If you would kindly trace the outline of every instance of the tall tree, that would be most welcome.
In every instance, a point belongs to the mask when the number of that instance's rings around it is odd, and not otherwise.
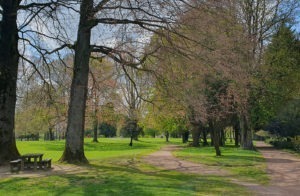
[[[64,152],[60,160],[70,162],[88,162],[84,154],[83,144],[84,134],[84,124],[86,104],[87,92],[88,81],[89,67],[89,63],[91,52],[90,40],[91,36],[91,29],[94,25],[91,25],[91,18],[93,18],[93,0],[83,0],[80,7],[80,19],[78,29],[77,38],[77,42],[75,46],[75,55],[73,72],[73,76],[71,88],[71,96],[68,113],[68,121],[66,135],[66,143],[65,147]]]
[[[276,34],[272,38],[270,43],[268,46],[264,55],[264,59],[263,64],[260,69],[260,74],[258,75],[260,82],[258,88],[252,93],[256,93],[257,101],[253,105],[252,113],[253,119],[252,119],[256,129],[262,128],[272,120],[274,120],[283,106],[299,98],[300,92],[299,93],[300,63],[300,59],[299,55],[300,51],[300,43],[295,34],[287,24],[283,23],[279,28]]]
[[[20,38],[24,38],[24,36],[34,32],[23,31],[29,24],[43,12],[43,15],[46,11],[49,15],[49,10],[54,11],[61,1],[46,1],[40,2],[16,0],[1,0],[0,5],[1,9],[0,13],[1,17],[0,30],[0,164],[7,162],[8,160],[16,158],[19,154],[19,153],[16,147],[14,135],[14,122],[16,102],[16,92],[18,73],[19,58],[29,60],[25,56],[25,51],[19,52],[18,46]],[[23,14],[22,21],[17,22],[20,19],[19,14]],[[22,31],[22,35],[17,34]],[[32,46],[36,46],[34,43]]]
[[[0,1],[1,11],[2,16],[0,26],[0,164],[4,163],[4,162],[17,157],[19,153],[16,147],[14,129],[14,122],[16,99],[16,90],[19,58],[18,45],[17,13],[21,0],[4,0]]]
[[[187,13],[181,17],[182,27],[177,30],[184,33],[191,40],[183,42],[176,37],[172,37],[174,42],[177,44],[175,49],[161,41],[159,42],[162,46],[158,60],[158,70],[163,70],[158,73],[163,73],[164,83],[168,91],[172,97],[185,106],[194,135],[194,145],[199,145],[198,139],[199,137],[199,127],[208,124],[218,134],[213,134],[216,138],[216,144],[221,131],[227,123],[227,118],[235,113],[241,113],[247,105],[248,91],[247,83],[249,80],[249,73],[247,67],[247,61],[248,41],[241,26],[237,21],[236,16],[230,1],[216,1],[199,4],[197,9]],[[217,145],[215,154],[220,155]]]
[[[77,38],[75,46],[75,55],[73,79],[72,81],[70,102],[68,116],[68,123],[66,137],[66,143],[64,152],[60,160],[71,163],[74,162],[88,162],[84,154],[83,143],[84,122],[86,102],[89,66],[89,61],[91,52],[96,52],[109,57],[115,61],[127,66],[131,66],[137,68],[140,63],[145,60],[146,56],[141,59],[139,54],[133,54],[128,51],[122,50],[121,46],[126,43],[121,41],[116,43],[115,48],[105,45],[91,45],[91,37],[92,27],[100,26],[104,29],[108,27],[115,28],[119,35],[122,30],[124,34],[131,34],[134,39],[141,33],[158,32],[157,29],[162,28],[167,29],[168,25],[176,20],[176,14],[183,4],[186,5],[186,2],[182,0],[168,1],[159,0],[151,1],[144,1],[130,0],[122,1],[116,0],[112,1],[106,0],[99,1],[87,0],[82,0],[80,3],[80,18],[77,33]],[[129,62],[123,58],[124,54],[128,54],[131,58]],[[141,40],[132,39],[139,44]]]
[[[265,46],[268,41],[272,35],[276,32],[277,27],[283,22],[291,20],[296,12],[295,11],[300,7],[299,1],[295,0],[249,0],[241,1],[234,1],[236,4],[236,13],[238,13],[238,18],[240,22],[243,26],[246,34],[248,38],[249,42],[250,49],[248,51],[248,66],[252,69],[252,73],[257,73],[257,69],[261,64]],[[247,149],[253,149],[252,136],[252,130],[250,110],[251,110],[251,103],[255,102],[257,98],[252,96],[256,93],[252,93],[248,101],[247,108],[244,108],[243,112],[239,114],[240,127],[241,131],[241,144],[242,148]],[[249,82],[250,89],[251,93],[254,89],[255,84]]]
[[[119,86],[122,99],[122,104],[124,113],[127,117],[127,124],[131,126],[127,127],[130,128],[131,136],[130,146],[132,146],[133,139],[137,140],[140,128],[138,125],[142,115],[142,111],[145,104],[144,100],[148,98],[150,93],[150,79],[147,73],[138,70],[131,67],[126,67],[123,65],[121,65],[123,71],[120,73]]]
[[[276,29],[284,22],[288,22],[292,20],[300,6],[300,2],[297,0],[241,0],[243,1],[237,0],[236,4],[238,8],[237,13],[238,11],[240,19],[244,27],[248,37],[251,43],[251,50],[249,50],[250,54],[251,66],[256,67],[261,63],[263,53],[266,42],[266,40],[270,39],[275,32],[276,34]]]

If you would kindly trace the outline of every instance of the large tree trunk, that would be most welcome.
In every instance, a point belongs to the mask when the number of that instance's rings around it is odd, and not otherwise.
[[[18,52],[18,41],[17,18],[17,12],[19,1],[17,0],[7,0],[1,1],[2,13],[2,20],[0,24],[0,165],[18,157],[19,153],[16,147],[15,139],[14,126],[15,109],[16,101],[16,86],[18,70],[19,53]]]
[[[200,137],[200,129],[198,124],[192,124],[192,130],[191,130],[193,142],[192,140],[192,146],[195,147],[199,147],[200,145],[199,141]]]
[[[68,114],[68,120],[66,136],[66,142],[65,149],[60,161],[64,162],[73,163],[77,163],[79,162],[84,163],[88,162],[84,154],[84,129],[85,115],[87,92],[88,78],[89,68],[89,61],[91,50],[90,45],[91,29],[92,27],[90,23],[91,16],[93,5],[93,0],[83,0],[81,4],[80,11],[80,21],[78,29],[77,40],[75,47],[75,56],[73,76],[71,88],[71,94],[69,107]]]
[[[220,138],[221,140],[220,135],[221,129],[222,129],[219,123],[214,122],[210,121],[209,124],[210,129],[211,127],[211,132],[213,141],[214,149],[215,147],[216,156],[221,156],[220,143]]]
[[[249,150],[253,150],[254,148],[252,140],[252,131],[249,124],[249,120],[245,115],[241,115],[240,118],[240,122],[241,138],[241,147],[244,149]]]

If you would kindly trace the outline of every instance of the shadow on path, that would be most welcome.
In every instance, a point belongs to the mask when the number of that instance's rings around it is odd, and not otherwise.
[[[230,174],[218,167],[209,166],[201,164],[191,162],[183,160],[177,158],[172,155],[172,151],[180,149],[180,146],[170,145],[165,147],[160,150],[149,155],[143,158],[146,163],[168,170],[174,170],[180,172],[195,174],[206,175],[212,175],[228,177],[231,182],[247,187],[251,191],[253,192],[253,195],[280,195],[293,196],[300,195],[300,159],[292,154],[278,150],[269,145],[262,142],[257,142],[256,148],[261,152],[267,163],[267,173],[271,176],[271,181],[269,185],[265,186],[260,185],[252,183],[244,182],[232,178]]]

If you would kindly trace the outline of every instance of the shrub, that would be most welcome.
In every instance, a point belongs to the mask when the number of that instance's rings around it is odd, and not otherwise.
[[[293,140],[292,141],[293,145],[293,149],[297,152],[300,152],[300,140],[295,140],[297,139]]]
[[[99,127],[100,131],[100,135],[104,135],[106,137],[112,137],[116,136],[116,131],[117,131],[116,127],[108,123],[104,122],[102,123],[101,123]]]
[[[286,138],[277,138],[275,139],[271,139],[267,140],[268,142],[269,143],[275,147],[277,148],[286,149],[294,149],[294,145],[292,141],[291,141]]]

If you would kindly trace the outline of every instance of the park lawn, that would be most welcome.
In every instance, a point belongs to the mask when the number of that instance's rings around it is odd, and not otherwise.
[[[167,144],[163,138],[158,138],[154,139],[150,138],[143,138],[138,141],[134,141],[132,147],[129,146],[129,138],[98,138],[99,143],[93,143],[91,138],[85,138],[85,143],[84,147],[86,156],[88,160],[101,160],[116,157],[132,155],[133,156],[138,156],[149,153],[155,151]],[[66,141],[62,140],[60,141],[22,141],[17,141],[17,146],[21,154],[30,153],[43,153],[45,158],[52,158],[53,162],[57,162],[62,155]],[[173,139],[169,142],[172,144],[181,144],[180,139]]]
[[[133,148],[128,146],[128,139],[104,139],[100,138],[98,143],[91,143],[90,140],[86,140],[85,147],[86,155],[91,164],[79,166],[83,169],[74,173],[65,173],[36,177],[20,177],[0,178],[0,195],[227,195],[250,195],[245,188],[230,182],[225,177],[211,176],[204,176],[185,174],[173,171],[160,170],[156,168],[141,162],[140,157],[157,150],[165,144],[164,139],[142,139],[138,142],[135,142]],[[36,142],[18,142],[17,144],[21,154],[36,152],[43,152],[45,157],[50,157],[57,161],[61,155],[64,145],[63,141],[46,142],[42,141]],[[173,141],[173,143],[179,144],[180,140]]]
[[[217,166],[222,168],[232,173],[234,178],[254,182],[261,184],[268,184],[270,180],[266,172],[266,164],[265,160],[260,153],[256,151],[244,150],[240,148],[234,147],[231,143],[225,147],[221,147],[222,156],[220,157],[215,156],[215,151],[214,147],[201,147],[197,148],[193,147],[186,147],[179,151],[174,152],[174,155],[182,159],[189,160],[194,162],[212,166]]]

